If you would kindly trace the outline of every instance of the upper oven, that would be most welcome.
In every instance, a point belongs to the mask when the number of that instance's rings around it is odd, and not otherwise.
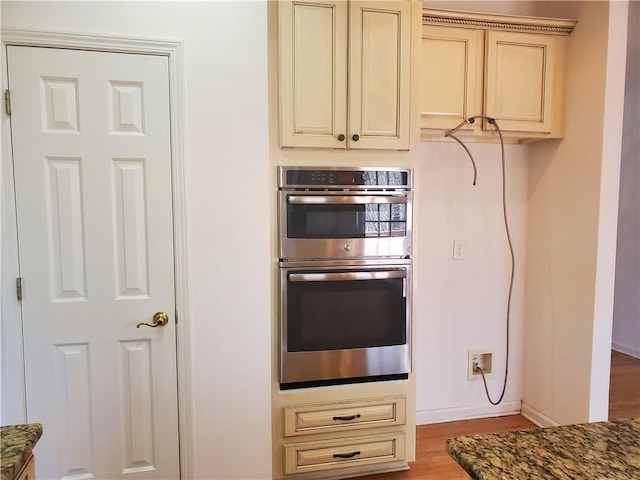
[[[280,260],[394,258],[408,258],[411,254],[412,206],[412,170],[396,168],[338,168],[280,167],[278,184],[279,206]]]

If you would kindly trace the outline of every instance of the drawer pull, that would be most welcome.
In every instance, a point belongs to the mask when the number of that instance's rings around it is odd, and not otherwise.
[[[341,458],[346,459],[351,458],[357,455],[359,455],[362,453],[359,451],[355,451],[355,452],[343,454],[333,454],[333,457],[336,458]]]
[[[361,415],[359,414],[354,414],[356,415],[344,416],[334,416],[333,418],[334,422],[335,420],[350,421],[361,417]]]

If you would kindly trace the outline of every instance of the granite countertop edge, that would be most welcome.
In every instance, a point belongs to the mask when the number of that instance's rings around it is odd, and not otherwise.
[[[448,439],[446,445],[447,453],[475,480],[500,480],[506,478],[513,480],[525,479],[532,480],[554,479],[563,480],[582,478],[617,480],[640,479],[640,418],[636,418],[518,431],[464,436]]]
[[[34,447],[42,435],[43,429],[42,425],[38,423],[16,425],[0,426],[1,465],[0,472],[0,480],[13,480],[16,476],[27,463],[32,453]]]

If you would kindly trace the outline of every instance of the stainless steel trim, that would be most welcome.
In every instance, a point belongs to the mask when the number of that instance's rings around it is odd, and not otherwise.
[[[288,279],[293,282],[312,282],[335,281],[348,281],[369,280],[382,279],[399,278],[406,279],[407,273],[405,269],[399,269],[401,270],[381,271],[358,271],[344,272],[322,273],[311,273],[289,274]]]
[[[293,239],[281,238],[279,259],[286,262],[293,261],[326,260],[341,261],[382,259],[383,262],[389,263],[395,259],[408,258],[412,255],[411,240],[408,232],[407,237],[374,237],[339,239]]]
[[[337,260],[324,258],[318,259],[292,260],[283,259],[279,263],[279,267],[295,268],[298,269],[306,267],[311,267],[315,269],[322,267],[328,267],[346,269],[367,267],[392,267],[408,265],[412,265],[412,259],[405,257],[400,257],[396,258],[385,257],[383,258],[354,258]]]
[[[402,374],[411,372],[411,358],[409,344],[370,348],[366,349],[332,350],[317,352],[289,352],[283,351],[282,362],[284,366],[281,371],[280,382],[285,383],[330,380],[359,377]]]
[[[364,195],[355,193],[352,195],[328,195],[324,192],[319,195],[287,195],[287,202],[290,204],[404,204],[408,203],[408,197],[406,193],[398,193],[394,194],[386,193],[382,193],[375,195]]]

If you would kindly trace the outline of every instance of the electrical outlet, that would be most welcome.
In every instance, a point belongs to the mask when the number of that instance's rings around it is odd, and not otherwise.
[[[461,241],[455,240],[453,243],[453,259],[456,260],[463,260],[464,258],[464,251],[463,244]]]
[[[472,379],[482,378],[482,375],[478,369],[482,369],[485,377],[487,377],[491,375],[493,371],[493,352],[488,349],[476,349],[468,351],[468,380],[474,380]]]
[[[484,355],[482,354],[477,353],[472,355],[472,365],[474,372],[477,368],[484,369]]]

